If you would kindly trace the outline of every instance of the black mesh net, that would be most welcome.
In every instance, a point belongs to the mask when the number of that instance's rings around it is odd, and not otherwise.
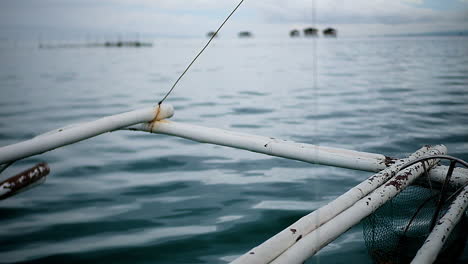
[[[375,212],[366,218],[363,222],[363,228],[365,243],[370,255],[375,263],[395,264],[400,263],[410,263],[419,249],[423,244],[430,232],[432,218],[435,213],[439,197],[439,191],[434,189],[417,186],[409,186],[394,198],[385,204]],[[467,236],[468,223],[466,213],[462,219],[452,232],[438,257],[436,263],[456,263],[456,260],[463,251]],[[445,202],[438,216],[441,217],[447,210],[450,202]]]

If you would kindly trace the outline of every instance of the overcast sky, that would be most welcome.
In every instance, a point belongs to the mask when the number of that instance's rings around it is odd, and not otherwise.
[[[141,35],[187,37],[204,36],[207,31],[215,29],[235,6],[239,0],[0,0],[0,32],[3,38],[28,35],[35,38],[40,35],[44,37],[62,35],[81,37],[85,34],[92,36],[99,35],[115,35],[119,33],[123,36],[135,35],[138,31]],[[315,5],[313,0],[245,0],[243,5],[221,32],[220,36],[235,36],[238,31],[251,30],[257,37],[268,37],[285,36],[290,29],[312,25],[315,19],[318,29],[330,26],[337,28],[341,36],[432,32],[437,31],[468,30],[468,0],[315,0]]]

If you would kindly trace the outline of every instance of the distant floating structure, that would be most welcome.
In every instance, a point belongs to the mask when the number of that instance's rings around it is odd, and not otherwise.
[[[303,30],[305,38],[306,37],[317,37],[318,35],[318,30],[316,28],[308,27],[310,28],[306,28]]]
[[[290,31],[289,34],[290,37],[299,37],[300,35],[300,31],[296,29],[294,29]]]
[[[151,47],[152,45],[152,43],[148,43],[137,41],[118,41],[116,42],[105,42],[104,45],[106,47]],[[95,44],[98,45],[99,47],[99,44]]]
[[[215,31],[210,31],[206,34],[208,38],[210,38],[214,36],[214,37],[218,37],[218,33],[217,35]]]
[[[152,47],[153,44],[149,42],[133,41],[117,41],[113,42],[111,41],[107,41],[103,43],[71,43],[59,44],[51,45],[39,43],[39,48],[83,48],[104,47],[115,47],[119,48],[126,47],[133,47],[137,48],[144,47]]]
[[[336,37],[337,35],[337,30],[333,28],[327,28],[323,30],[323,35],[326,37]]]
[[[309,28],[304,28],[303,31],[304,37],[318,37],[319,35],[320,30],[312,27],[307,27]],[[324,37],[337,37],[337,30],[333,28],[330,27],[323,30],[322,33]],[[300,37],[300,31],[296,29],[292,29],[289,33],[289,35],[291,38]]]
[[[241,38],[249,38],[253,37],[253,34],[251,32],[247,31],[242,31],[238,33],[238,37]]]

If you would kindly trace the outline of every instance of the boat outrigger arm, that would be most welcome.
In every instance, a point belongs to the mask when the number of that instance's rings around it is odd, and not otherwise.
[[[38,136],[29,140],[0,148],[0,165],[9,163],[71,144],[108,132],[120,130],[134,130],[175,136],[200,142],[221,145],[269,155],[312,163],[377,173],[328,204],[303,217],[293,224],[257,247],[240,256],[231,263],[301,263],[383,205],[387,201],[393,198],[406,187],[415,182],[418,176],[425,173],[432,182],[447,183],[450,187],[463,189],[453,203],[457,205],[447,212],[442,219],[453,227],[458,221],[468,205],[468,169],[450,167],[438,165],[439,159],[435,158],[400,169],[407,163],[421,158],[447,154],[447,149],[444,145],[425,146],[407,158],[397,159],[378,154],[292,142],[279,139],[173,122],[166,119],[173,116],[174,110],[171,104],[160,104],[155,107],[142,109],[106,117],[90,122],[58,129]],[[424,244],[413,263],[428,263],[427,260],[434,261],[434,250],[436,257],[444,241],[438,243]],[[438,238],[449,235],[452,228],[434,228],[432,236]],[[10,191],[7,187],[0,185],[0,192]],[[424,249],[430,246],[430,251]],[[445,177],[449,173],[451,177]]]

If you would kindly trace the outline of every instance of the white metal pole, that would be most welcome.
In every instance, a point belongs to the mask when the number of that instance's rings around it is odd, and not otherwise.
[[[411,263],[414,264],[424,264],[433,263],[436,259],[440,251],[447,240],[449,236],[453,229],[460,219],[464,214],[468,206],[468,186],[466,186],[450,206],[449,210],[446,213],[438,222],[430,234],[427,238],[423,245],[418,251],[415,257]]]
[[[179,123],[166,120],[155,123],[152,127],[145,124],[141,124],[134,126],[128,129],[170,135],[180,137],[195,141],[202,143],[207,143],[247,150],[264,154],[313,163],[373,172],[377,172],[387,168],[398,160],[387,157],[381,154],[368,153],[364,152],[299,143],[267,137],[248,134],[219,129]],[[468,169],[456,168],[453,172],[450,183],[451,187],[462,186],[468,182]],[[429,176],[431,180],[443,183],[449,167],[445,166],[437,166],[429,171]]]
[[[456,167],[458,168],[455,168],[450,179],[449,183],[448,183],[451,188],[457,189],[461,187],[462,187],[468,183],[468,169],[460,167]],[[447,173],[449,166],[439,165],[434,167],[429,171],[429,178],[433,181],[441,183],[444,183]]]
[[[426,146],[415,152],[414,154],[410,155],[408,159],[400,160],[395,164],[388,168],[374,175],[348,191],[328,204],[309,214],[303,217],[293,224],[255,248],[254,248],[232,262],[232,264],[252,264],[269,263],[302,238],[351,206],[394,176],[397,170],[408,161],[417,159],[432,154],[446,151],[445,146],[428,147]]]
[[[0,164],[3,164],[52,150],[59,147],[70,144],[108,132],[138,124],[133,129],[182,137],[204,143],[209,143],[252,151],[269,155],[276,156],[313,163],[373,172],[381,171],[397,161],[383,155],[336,148],[297,143],[278,139],[228,131],[225,130],[171,122],[162,119],[171,117],[174,112],[173,107],[167,104],[163,104],[159,107],[142,109],[102,118],[91,122],[71,126],[55,130],[38,136],[32,139],[0,148]],[[467,182],[468,169],[455,168],[450,184],[461,185]],[[447,170],[447,166],[441,166],[428,172],[432,180],[443,181]]]
[[[296,243],[272,262],[274,264],[285,263],[289,264],[298,263],[302,263],[332,241],[352,227],[360,222],[364,218],[372,213],[385,203],[394,197],[415,180],[424,170],[422,164],[415,164],[408,168],[401,171],[386,183],[358,201],[352,206],[318,228],[310,233],[304,236]],[[427,155],[441,155],[446,154],[447,150],[445,146],[439,145],[429,149]],[[428,161],[428,169],[436,164],[438,160],[432,159]]]
[[[349,168],[359,170],[377,172],[386,168],[389,163],[393,163],[394,161],[380,154],[369,153],[307,144],[303,144],[267,137],[253,135],[235,132],[219,129],[179,123],[165,120],[155,123],[152,127],[146,124],[142,124],[132,127],[132,129],[181,137],[203,143],[209,143],[241,149],[243,149],[264,154],[331,166]]]
[[[162,119],[171,117],[174,111],[172,105],[166,104],[162,104],[155,107],[142,109],[115,115],[106,117],[90,122],[66,128],[60,129],[47,133],[26,141],[0,148],[0,164],[6,163],[55,149],[56,148],[70,144],[108,132],[143,122],[148,122],[157,121]]]

